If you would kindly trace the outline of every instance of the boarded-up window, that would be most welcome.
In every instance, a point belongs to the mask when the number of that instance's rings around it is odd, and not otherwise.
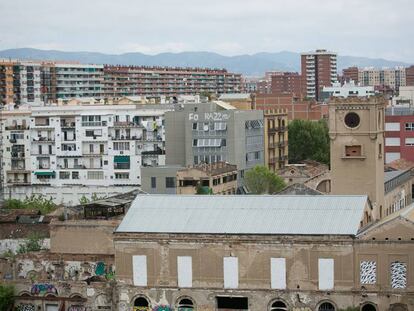
[[[286,259],[284,258],[271,258],[271,288],[274,289],[286,289]]]
[[[238,288],[238,258],[236,257],[224,257],[223,261],[224,275],[224,288]]]
[[[328,258],[320,258],[318,261],[318,270],[319,286],[319,290],[329,290],[334,288],[334,259]]]
[[[391,263],[391,287],[394,289],[402,289],[406,288],[407,284],[407,264],[403,262],[396,261]]]
[[[190,256],[178,256],[177,259],[177,265],[178,285],[180,287],[192,287],[192,257]]]
[[[376,262],[374,261],[361,261],[360,264],[360,283],[363,284],[375,284],[376,282]]]
[[[352,146],[346,146],[345,149],[345,154],[347,157],[350,156],[361,156],[362,154],[361,149],[362,149],[360,145],[354,145]]]
[[[132,257],[133,261],[133,284],[136,286],[147,286],[147,259],[145,255],[137,255]]]

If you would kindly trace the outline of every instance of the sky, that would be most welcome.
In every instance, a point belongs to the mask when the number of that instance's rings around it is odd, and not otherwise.
[[[409,62],[414,63],[414,27],[412,26],[413,0],[147,0],[0,0],[0,50],[27,47],[68,51],[88,51],[117,54],[129,52],[140,52],[148,54],[167,52],[198,51],[210,51],[229,56],[234,55],[286,51],[301,52],[324,48],[342,55],[362,56]]]

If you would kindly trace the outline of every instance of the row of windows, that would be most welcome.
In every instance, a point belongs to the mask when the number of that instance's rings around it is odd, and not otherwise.
[[[226,146],[226,139],[210,138],[204,138],[202,139],[194,139],[193,142],[193,146],[196,147],[222,147]]]
[[[192,128],[193,130],[206,131],[214,131],[212,130],[219,131],[225,131],[227,128],[227,123],[223,122],[197,122],[192,124]]]
[[[176,178],[174,177],[165,177],[165,187],[168,188],[175,188],[176,186]],[[157,178],[155,177],[151,177],[151,188],[153,189],[157,188]]]
[[[273,289],[283,290],[287,288],[287,279],[286,258],[270,258],[269,264],[270,268],[270,288]],[[330,258],[318,258],[318,290],[330,290],[334,289],[334,259]],[[238,257],[223,257],[223,281],[225,289],[237,289],[239,286],[239,264]],[[193,277],[192,256],[177,256],[177,279],[178,287],[189,288],[193,287]],[[407,263],[400,261],[395,261],[390,263],[390,287],[393,289],[405,289],[407,286]],[[133,284],[136,286],[148,286],[147,277],[147,256],[143,255],[132,256],[133,276]],[[360,285],[374,285],[377,281],[377,266],[376,261],[366,261],[360,261]]]

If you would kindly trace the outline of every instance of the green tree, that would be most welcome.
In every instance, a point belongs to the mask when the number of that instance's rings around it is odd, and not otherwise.
[[[245,182],[247,186],[251,193],[256,194],[272,194],[277,192],[281,190],[286,186],[283,179],[279,176],[270,171],[266,166],[258,165],[246,172],[245,177]]]
[[[0,311],[6,311],[11,310],[12,306],[14,302],[14,288],[13,286],[9,286],[2,284],[0,284]]]
[[[294,120],[289,123],[288,130],[289,158],[289,162],[296,163],[307,159],[329,164],[330,160],[330,151],[329,132],[328,125],[326,120],[313,121],[303,120]]]

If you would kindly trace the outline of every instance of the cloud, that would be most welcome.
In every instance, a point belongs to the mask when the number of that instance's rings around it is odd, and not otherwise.
[[[0,31],[0,49],[22,47],[50,47],[68,50],[84,50],[112,53],[117,53],[137,51],[152,54],[163,52],[200,51],[213,51],[229,55],[266,51],[271,52],[286,50],[301,52],[319,48],[327,48],[343,55],[347,54],[372,57],[391,57],[397,60],[414,62],[413,50],[414,46],[414,28],[411,24],[414,1],[410,0],[257,0],[120,0],[116,1],[108,0],[39,0],[35,1],[19,0],[1,0],[0,5],[1,18],[0,28],[8,31]]]

